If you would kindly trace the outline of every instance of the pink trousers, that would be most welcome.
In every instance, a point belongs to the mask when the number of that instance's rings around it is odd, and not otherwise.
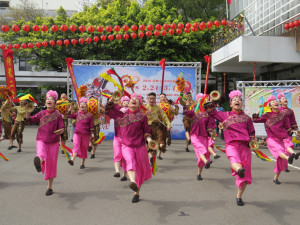
[[[73,153],[77,153],[77,156],[80,158],[87,158],[87,153],[89,145],[90,139],[90,134],[82,134],[74,133],[73,140],[73,147],[72,151]]]
[[[283,139],[284,146],[286,150],[288,147],[292,147],[290,148],[294,149],[294,145],[292,141],[292,137],[291,136],[287,137],[289,138]]]
[[[197,163],[198,167],[204,168],[205,164],[200,158],[200,155],[205,155],[206,158],[209,162],[210,160],[210,154],[208,151],[208,138],[206,137],[194,135],[191,135],[191,142],[194,148],[195,153],[197,158]]]
[[[214,140],[209,137],[208,138],[208,147],[214,148]]]
[[[132,170],[136,172],[136,183],[139,188],[144,182],[144,181],[148,180],[152,177],[151,172],[150,164],[148,159],[148,155],[146,145],[144,145],[137,147],[129,147],[123,144],[122,145],[122,154],[124,159],[126,163],[126,171],[130,171]]]
[[[44,175],[44,180],[47,180],[51,178],[55,178],[57,175],[57,163],[59,148],[59,142],[51,143],[47,143],[40,141],[36,141],[36,144],[37,152],[36,156],[42,159],[43,161],[43,163],[41,165],[42,172]]]
[[[122,149],[122,141],[120,137],[116,137],[115,135],[113,142],[114,158],[114,164],[115,162],[119,162],[122,164],[120,165],[124,172],[125,170],[126,172],[126,163],[124,159],[123,160]]]
[[[247,184],[251,184],[252,182],[251,167],[251,161],[252,157],[251,150],[250,150],[248,142],[237,141],[233,141],[228,144],[225,145],[226,154],[228,158],[230,161],[231,167],[233,163],[238,163],[242,165],[242,166],[245,170],[245,176],[244,178],[240,178],[235,171],[232,170],[232,176],[236,176],[236,186],[241,189],[242,188],[242,184],[243,182],[247,182]]]
[[[268,138],[266,139],[269,150],[273,156],[276,160],[275,169],[274,167],[274,172],[278,174],[279,173],[287,168],[288,168],[288,164],[287,160],[281,158],[278,156],[282,153],[286,154],[288,156],[290,155],[287,151],[285,146],[291,147],[287,145],[289,141],[288,139],[284,139],[272,138]]]

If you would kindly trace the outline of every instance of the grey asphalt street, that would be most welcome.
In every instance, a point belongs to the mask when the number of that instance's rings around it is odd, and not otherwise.
[[[55,225],[100,225],[128,224],[133,225],[140,224],[144,225],[153,224],[235,224],[256,224],[278,224],[282,225],[299,224],[300,196],[300,160],[294,162],[294,167],[290,167],[291,173],[283,172],[280,177],[281,185],[275,185],[272,181],[275,162],[264,162],[253,155],[252,162],[252,168],[253,184],[247,187],[243,199],[246,204],[242,207],[236,206],[235,199],[236,193],[235,178],[231,176],[230,164],[224,153],[216,150],[221,157],[213,162],[211,168],[203,171],[203,181],[196,181],[197,165],[195,154],[192,147],[190,147],[191,152],[185,152],[183,140],[175,140],[163,156],[164,160],[158,161],[158,173],[144,184],[141,191],[141,201],[135,205],[131,203],[133,192],[128,188],[129,181],[122,182],[114,176],[112,141],[104,141],[98,148],[95,159],[87,159],[85,169],[79,169],[80,160],[75,161],[74,168],[69,165],[64,155],[60,154],[58,161],[58,176],[54,182],[54,194],[50,196],[45,196],[47,182],[43,180],[43,174],[37,173],[33,165],[33,159],[35,155],[35,140],[37,127],[27,126],[24,132],[23,152],[17,154],[17,149],[7,150],[8,141],[1,142],[0,151],[7,157],[11,159],[8,163],[0,158],[0,225]],[[224,147],[224,143],[218,139],[217,145]],[[267,149],[263,149],[264,154],[271,156]],[[72,148],[72,143],[68,140],[67,145]]]

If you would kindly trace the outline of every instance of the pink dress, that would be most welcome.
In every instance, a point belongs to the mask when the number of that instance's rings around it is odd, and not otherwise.
[[[279,155],[283,153],[289,156],[289,154],[286,149],[289,147],[293,147],[293,144],[290,139],[288,134],[291,130],[289,119],[283,113],[279,112],[278,113],[274,112],[269,112],[264,114],[259,118],[257,114],[253,114],[253,119],[254,123],[264,123],[267,134],[267,139],[266,139],[268,147],[271,153],[276,160],[276,164],[274,170],[275,173],[279,173],[287,168],[288,164],[287,160],[280,158]]]
[[[249,147],[249,141],[255,137],[255,130],[251,118],[242,111],[239,113],[234,112],[236,111],[224,112],[215,110],[209,113],[210,116],[222,123],[223,127],[226,154],[231,164],[236,163],[240,163],[245,170],[245,178],[240,178],[235,171],[232,170],[232,176],[236,176],[236,186],[241,189],[243,181],[248,183],[246,184],[252,184],[251,166],[251,162],[252,156],[251,151]]]
[[[79,158],[87,158],[87,153],[89,145],[91,134],[94,133],[94,119],[92,114],[86,112],[84,113],[79,110],[78,112],[70,115],[66,116],[71,119],[76,119],[76,123],[75,128],[73,140],[73,147],[72,152],[77,154]]]
[[[36,144],[37,152],[36,156],[41,158],[44,161],[41,165],[42,172],[44,175],[44,179],[47,180],[51,178],[55,178],[57,175],[57,162],[59,147],[60,136],[54,133],[56,130],[64,128],[64,124],[62,116],[57,110],[47,111],[49,110],[44,110],[29,118],[29,123],[39,123],[39,127],[36,139]]]
[[[203,168],[206,164],[200,159],[200,155],[204,155],[209,162],[210,160],[210,154],[208,150],[208,136],[209,138],[208,132],[211,132],[215,122],[206,112],[198,112],[197,114],[192,110],[183,113],[186,117],[192,118],[191,125],[191,130],[190,134],[191,138],[191,142],[194,148],[195,153],[197,158],[197,166]]]

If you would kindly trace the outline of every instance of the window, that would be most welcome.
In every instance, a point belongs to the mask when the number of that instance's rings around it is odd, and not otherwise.
[[[19,60],[19,71],[32,71],[32,67],[30,63],[29,65],[29,61],[30,59],[28,58],[20,57]]]

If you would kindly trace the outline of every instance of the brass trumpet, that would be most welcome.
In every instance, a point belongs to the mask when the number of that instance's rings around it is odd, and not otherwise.
[[[34,108],[34,106],[32,102],[30,102],[26,104],[25,107],[26,111],[29,113],[33,112]]]
[[[252,151],[258,150],[259,149],[259,145],[258,141],[257,141],[253,139],[253,140],[250,141],[249,146]]]
[[[216,139],[217,135],[216,131],[213,131],[211,134],[211,138],[214,142]]]
[[[151,140],[148,144],[149,149],[155,151],[159,148],[159,145],[157,141],[153,140]]]
[[[120,101],[120,99],[121,99],[123,95],[120,91],[116,90],[118,91],[114,91],[112,95],[112,97],[115,103],[116,102]]]
[[[215,90],[216,91],[212,91],[210,94],[210,98],[214,101],[218,101],[220,98],[221,97],[220,92],[219,92]]]

